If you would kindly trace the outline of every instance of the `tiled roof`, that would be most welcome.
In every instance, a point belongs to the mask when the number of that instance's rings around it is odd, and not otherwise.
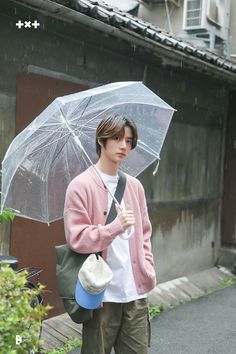
[[[132,33],[138,34],[143,41],[148,38],[152,40],[152,44],[160,44],[165,47],[170,48],[175,52],[181,52],[186,54],[190,57],[197,58],[206,63],[206,62],[211,64],[226,71],[236,73],[236,64],[207,50],[198,49],[190,44],[174,37],[169,33],[139,18],[133,16],[128,13],[120,11],[119,9],[111,7],[102,1],[88,0],[53,0],[53,2],[60,4],[75,10],[78,12],[122,30],[129,30],[129,34]]]

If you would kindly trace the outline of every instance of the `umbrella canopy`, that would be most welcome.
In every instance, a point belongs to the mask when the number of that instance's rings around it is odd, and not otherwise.
[[[67,186],[74,177],[85,170],[92,163],[97,162],[98,158],[96,153],[95,140],[96,128],[101,120],[112,114],[123,114],[133,119],[137,126],[139,138],[136,148],[132,151],[119,168],[125,172],[135,177],[139,174],[158,158],[173,114],[174,109],[166,103],[143,84],[139,82],[117,82],[77,93],[57,98],[30,124],[13,140],[7,151],[2,164],[2,179],[1,208],[10,208],[15,209],[18,215],[31,219],[48,223],[63,218],[64,203]]]

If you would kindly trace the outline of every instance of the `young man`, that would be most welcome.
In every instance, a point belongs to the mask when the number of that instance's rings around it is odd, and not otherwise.
[[[64,214],[64,219],[66,239],[72,249],[79,253],[85,253],[102,252],[102,256],[110,267],[113,273],[113,279],[106,289],[102,306],[94,311],[94,317],[83,324],[83,342],[81,354],[109,354],[114,346],[115,354],[147,354],[149,331],[147,293],[154,288],[156,282],[150,238],[152,230],[148,214],[143,186],[136,178],[126,175],[126,186],[121,204],[122,210],[116,205],[117,216],[110,224],[104,225],[108,214],[112,199],[104,184],[105,183],[114,195],[118,181],[118,169],[120,164],[137,144],[137,130],[134,122],[125,116],[113,115],[104,120],[98,125],[96,133],[96,147],[99,158],[96,167],[102,178],[100,180],[92,166],[71,181],[67,191]]]

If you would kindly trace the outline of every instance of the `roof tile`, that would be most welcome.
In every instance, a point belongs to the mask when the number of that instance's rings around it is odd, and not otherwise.
[[[70,7],[91,17],[95,18],[112,26],[121,28],[122,27],[139,34],[143,37],[143,40],[148,37],[157,42],[169,47],[173,47],[173,51],[181,51],[190,55],[198,58],[204,62],[208,62],[229,71],[236,73],[236,64],[211,52],[194,47],[190,44],[172,36],[166,31],[128,13],[123,12],[116,8],[108,5],[104,1],[86,0],[71,0],[65,3]],[[60,0],[54,1],[60,3]]]

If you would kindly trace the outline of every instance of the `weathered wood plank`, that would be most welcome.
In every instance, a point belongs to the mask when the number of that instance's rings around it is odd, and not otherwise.
[[[49,326],[53,328],[60,333],[64,334],[68,337],[76,337],[80,336],[81,332],[82,331],[78,328],[75,329],[75,328],[66,322],[54,321],[49,322],[51,323],[47,323],[47,326]]]
[[[52,334],[50,335],[54,337],[58,340],[62,342],[65,342],[67,339],[68,338],[67,335],[62,332],[62,333],[58,331],[57,330],[57,329],[52,327],[47,324],[44,325],[44,329],[45,329],[47,333]]]
[[[60,341],[53,336],[49,333],[46,331],[44,331],[41,336],[41,338],[43,341],[43,346],[46,350],[47,349],[62,347],[64,344],[64,342]]]
[[[45,320],[42,325],[41,339],[43,339],[45,348],[48,349],[60,347],[66,342],[68,338],[77,338],[81,339],[82,335],[82,325],[74,323],[67,314],[63,314],[58,316]]]

